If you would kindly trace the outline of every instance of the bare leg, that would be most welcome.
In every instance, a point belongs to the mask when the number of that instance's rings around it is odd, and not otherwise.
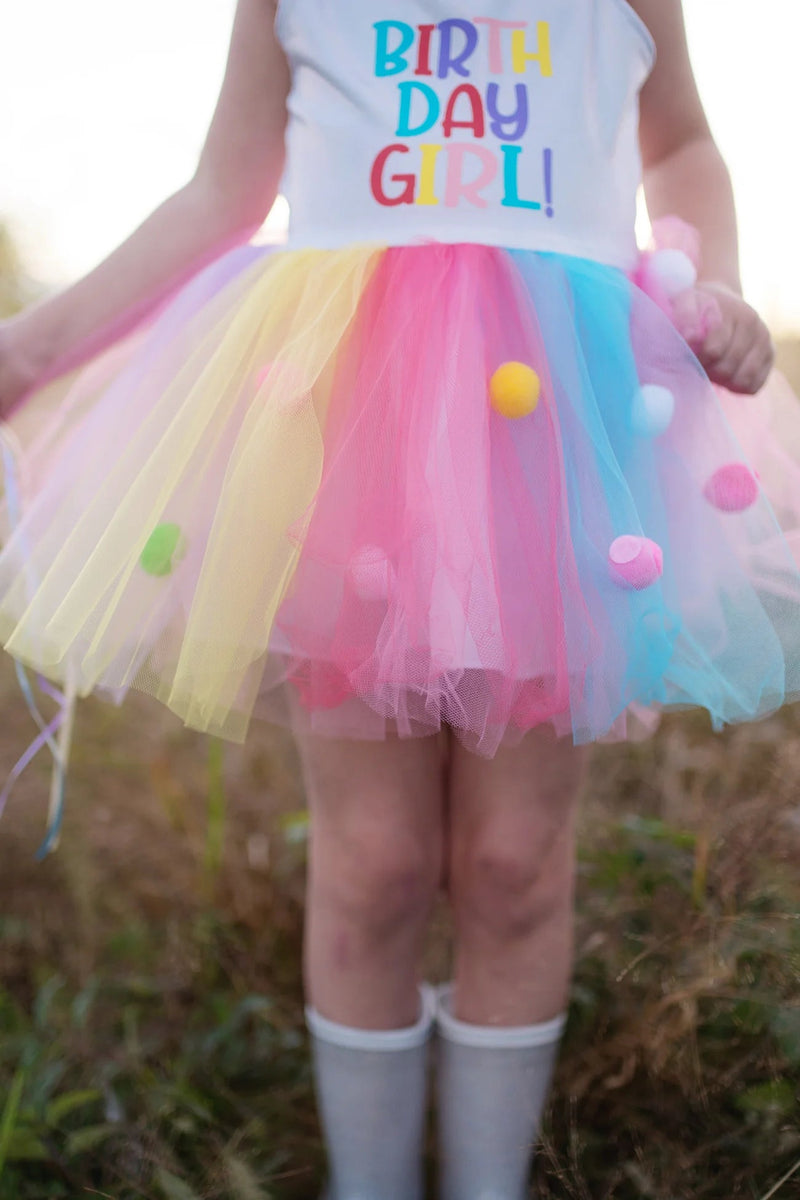
[[[530,733],[517,747],[501,749],[493,760],[479,759],[457,744],[452,746],[450,774],[450,888],[457,933],[454,1009],[459,1020],[480,1025],[519,1026],[545,1021],[564,1011],[573,955],[574,834],[577,799],[584,771],[585,752],[543,730]]]
[[[491,762],[475,758],[458,745],[452,748],[450,783],[450,884],[457,934],[455,990],[440,994],[438,1078],[442,1200],[521,1200],[528,1195],[528,1176],[558,1050],[572,959],[572,917],[575,808],[584,755],[545,732],[530,733],[519,747],[501,750]]]
[[[305,946],[306,993],[310,1003],[326,1018],[363,1029],[388,1030],[410,1025],[417,1019],[419,1008],[416,973],[425,931],[441,875],[444,805],[441,742],[434,737],[374,743],[313,738],[301,739],[300,748],[311,819],[311,834]]]
[[[326,1200],[362,1200],[371,1195],[386,1200],[422,1200],[422,1146],[427,1096],[428,1046],[434,1018],[430,989],[421,997],[416,978],[423,937],[441,875],[444,803],[441,746],[437,738],[376,743],[303,738],[300,746],[311,817],[311,835],[305,952],[307,1019],[311,1035],[318,1105],[328,1153],[329,1175]]]

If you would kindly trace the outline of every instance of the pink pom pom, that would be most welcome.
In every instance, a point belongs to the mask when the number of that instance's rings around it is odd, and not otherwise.
[[[708,481],[704,489],[704,494],[709,503],[721,511],[733,513],[742,512],[754,504],[758,496],[758,484],[754,473],[743,463],[734,462],[719,468]]]
[[[310,712],[317,710],[329,710],[337,707],[352,696],[353,691],[345,675],[332,664],[319,663],[313,664],[307,662],[300,664],[295,672],[289,676],[290,682],[294,685],[300,702],[304,709]]]
[[[616,539],[609,548],[608,561],[612,576],[620,586],[642,591],[657,581],[663,575],[663,551],[657,543],[648,538],[632,535],[625,535]]]

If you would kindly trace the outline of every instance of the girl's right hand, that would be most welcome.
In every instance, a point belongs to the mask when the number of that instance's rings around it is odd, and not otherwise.
[[[5,421],[23,398],[35,384],[36,374],[30,362],[22,351],[16,335],[17,324],[15,319],[0,321],[0,421]]]

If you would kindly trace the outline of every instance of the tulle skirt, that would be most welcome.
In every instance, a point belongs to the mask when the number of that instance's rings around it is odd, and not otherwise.
[[[254,714],[335,737],[423,736],[449,725],[470,749],[488,755],[542,724],[581,743],[624,734],[631,710],[701,705],[716,726],[764,715],[800,693],[800,578],[797,535],[800,494],[796,459],[784,448],[800,427],[794,400],[777,397],[778,425],[767,421],[768,401],[720,396],[657,299],[616,268],[558,254],[432,243],[403,247],[357,246],[339,250],[236,249],[202,273],[148,326],[91,363],[70,385],[34,396],[4,432],[16,452],[3,515],[6,537],[0,560],[0,634],[10,654],[82,694],[99,689],[120,697],[131,685],[152,692],[192,727],[241,741]]]

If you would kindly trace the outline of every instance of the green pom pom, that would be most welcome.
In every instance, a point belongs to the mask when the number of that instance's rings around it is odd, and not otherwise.
[[[144,571],[152,576],[161,577],[167,576],[173,571],[175,563],[183,556],[185,545],[180,527],[173,523],[165,523],[157,526],[149,538],[140,557],[140,564]]]

